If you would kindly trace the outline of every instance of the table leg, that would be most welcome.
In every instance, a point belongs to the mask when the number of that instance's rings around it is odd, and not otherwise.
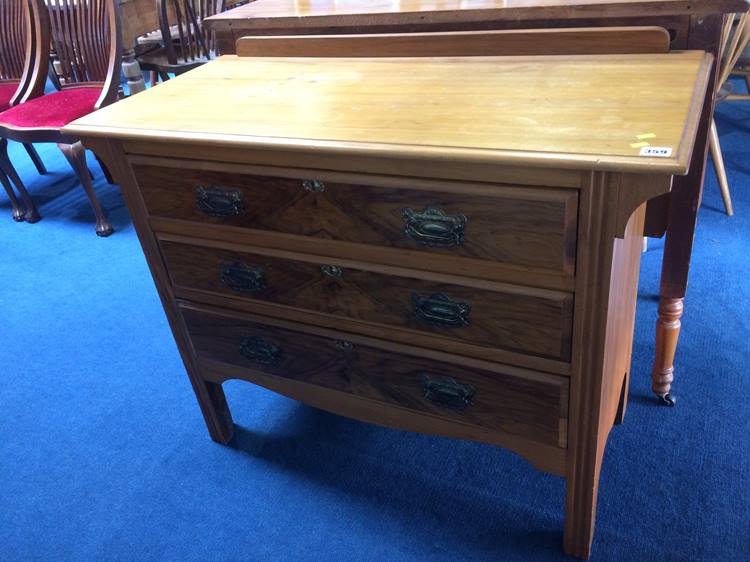
[[[659,316],[656,327],[656,342],[655,359],[652,374],[652,389],[664,405],[674,406],[674,399],[670,393],[671,383],[673,382],[674,360],[681,324],[680,318],[683,312],[683,298],[672,298],[661,296],[658,311]]]
[[[145,90],[145,83],[143,77],[142,71],[138,62],[135,57],[135,52],[133,48],[123,50],[122,69],[125,76],[127,79],[130,96]]]
[[[716,69],[714,65],[703,107],[692,159],[688,175],[675,177],[669,200],[668,220],[661,276],[659,314],[656,326],[656,340],[655,359],[652,371],[652,391],[667,405],[671,406],[675,404],[670,392],[674,371],[674,360],[680,329],[685,297],[698,209],[700,205],[707,157],[710,126],[713,118]],[[703,50],[717,54],[723,19],[722,15],[700,18],[692,17],[688,48]]]
[[[154,235],[146,231],[147,216],[143,201],[137,189],[137,181],[121,147],[113,141],[105,139],[89,139],[86,147],[91,149],[113,175],[115,182],[121,186],[123,196],[127,204],[150,270],[153,277],[169,323],[176,341],[190,381],[210,435],[213,440],[223,444],[229,443],[233,439],[234,425],[221,383],[204,379],[197,363],[196,357],[186,350],[191,349],[190,338],[170,287],[167,283],[169,278],[163,262],[158,257],[158,242]]]

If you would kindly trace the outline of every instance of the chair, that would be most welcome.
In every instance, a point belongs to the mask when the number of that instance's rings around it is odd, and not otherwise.
[[[29,1],[25,0],[0,0],[0,20],[4,24],[0,28],[0,113],[27,100],[40,96],[44,93],[45,79],[44,72],[40,72],[35,65],[39,62],[34,56],[34,31]],[[13,169],[6,170],[3,166],[0,170],[0,180],[11,202],[13,219],[17,221],[24,221],[25,209],[19,203],[9,181],[8,172],[12,177],[15,173]],[[45,174],[46,170],[34,147],[29,143],[23,144],[39,173]],[[28,194],[21,192],[25,199]]]
[[[148,34],[148,42],[158,41],[161,46],[139,56],[138,60],[142,69],[152,73],[152,84],[156,82],[153,78],[157,74],[163,80],[168,79],[168,73],[179,75],[203,64],[214,58],[216,53],[214,33],[202,29],[202,21],[206,18],[221,12],[224,4],[224,0],[157,0],[160,28],[156,32]]]
[[[728,17],[724,25],[721,46],[721,58],[718,69],[719,76],[716,85],[716,101],[744,99],[750,99],[750,96],[736,95],[731,95],[731,90],[727,85],[727,81],[733,72],[750,39],[750,13],[745,13]],[[714,165],[726,212],[729,216],[733,216],[733,206],[716,124],[712,118],[709,139],[709,146]],[[750,87],[750,82],[746,77],[746,82]]]
[[[730,101],[735,101],[740,100],[745,101],[750,100],[750,43],[748,43],[742,51],[736,64],[732,71],[732,74],[741,75],[745,83],[745,87],[748,93],[744,94],[740,93],[730,93],[725,100]]]
[[[51,30],[52,41],[60,62],[62,86],[60,91],[35,98],[0,113],[0,136],[3,140],[0,149],[0,166],[12,168],[7,151],[7,139],[23,142],[56,142],[76,173],[90,201],[96,216],[96,234],[107,237],[113,230],[96,198],[89,170],[86,165],[85,150],[80,140],[64,134],[61,129],[70,122],[115,101],[118,94],[121,47],[119,11],[117,0],[47,0],[47,8],[40,2],[32,4],[33,24],[42,36]],[[49,63],[49,41],[40,40],[35,43],[36,57],[45,73]],[[27,220],[39,220],[39,215],[30,197],[26,210]],[[11,178],[21,193],[25,193],[25,187],[18,176]]]

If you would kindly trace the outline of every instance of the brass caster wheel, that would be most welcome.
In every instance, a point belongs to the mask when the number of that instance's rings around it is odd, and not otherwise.
[[[676,399],[669,393],[662,395],[657,395],[660,405],[670,407],[674,407]]]

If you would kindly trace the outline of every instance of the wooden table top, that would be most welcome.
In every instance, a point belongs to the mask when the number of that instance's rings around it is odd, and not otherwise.
[[[259,28],[295,28],[333,26],[348,26],[398,25],[497,20],[608,18],[677,15],[703,15],[711,13],[729,13],[747,11],[747,0],[368,0],[258,0],[250,4],[240,6],[207,19],[205,23],[216,29],[231,27],[233,22],[242,21],[242,29]]]
[[[195,70],[77,120],[64,129],[66,133],[84,137],[98,136],[143,140],[161,139],[262,149],[315,150],[338,155],[364,155],[490,163],[684,174],[687,170],[712,56],[691,50],[658,55],[614,55],[604,56],[342,59],[222,57]],[[641,156],[642,146],[671,148],[671,157]]]

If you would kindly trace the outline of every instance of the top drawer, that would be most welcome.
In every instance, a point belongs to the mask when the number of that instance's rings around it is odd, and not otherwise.
[[[305,180],[136,164],[134,169],[150,216],[217,224],[317,238],[498,262],[572,275],[574,266],[577,207],[577,192],[571,189],[537,188],[404,180],[402,185],[389,178],[390,187],[328,181],[313,177]]]

